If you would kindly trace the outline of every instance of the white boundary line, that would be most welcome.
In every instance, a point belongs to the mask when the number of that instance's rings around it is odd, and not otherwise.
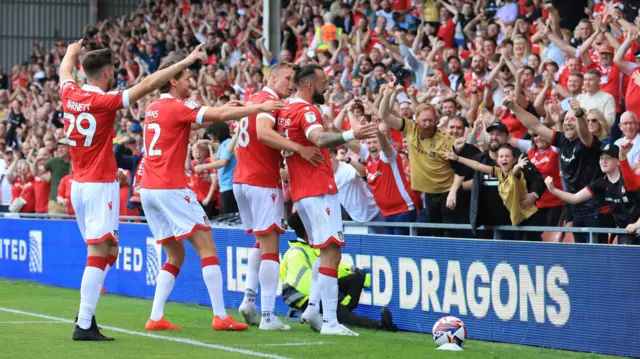
[[[190,339],[175,337],[170,337],[135,331],[114,327],[101,325],[102,328],[127,334],[162,340],[182,343],[197,346],[210,348],[233,353],[243,354],[249,356],[276,359],[289,359],[289,358],[277,355],[258,352],[226,346],[206,343]],[[56,321],[64,323],[73,324],[72,320],[45,315],[8,308],[0,307],[0,311],[29,316]]]
[[[67,324],[59,321],[51,321],[53,322],[46,321],[42,321],[32,320],[30,321],[24,321],[20,322],[16,321],[10,322],[0,322],[0,326],[2,324]]]
[[[284,343],[266,344],[260,345],[262,346],[269,347],[290,346],[299,346],[314,345],[318,345],[331,344],[328,342],[318,341],[316,342],[304,342]]]

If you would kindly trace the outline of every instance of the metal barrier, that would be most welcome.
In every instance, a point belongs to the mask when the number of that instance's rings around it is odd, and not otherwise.
[[[501,239],[500,232],[549,232],[572,233],[585,233],[589,235],[589,243],[593,245],[593,234],[628,234],[624,229],[620,228],[569,227],[529,226],[480,226],[475,229],[492,231],[493,235],[493,239]],[[429,223],[401,222],[367,222],[343,221],[343,226],[360,227],[395,227],[408,228],[411,236],[418,236],[417,230],[419,229],[472,230],[471,224],[451,224]],[[0,217],[11,218],[59,219],[75,219],[75,215],[60,214],[20,213],[12,213],[0,212]],[[146,221],[145,216],[119,216],[120,219],[128,222],[139,221]],[[640,233],[640,230],[635,233]]]

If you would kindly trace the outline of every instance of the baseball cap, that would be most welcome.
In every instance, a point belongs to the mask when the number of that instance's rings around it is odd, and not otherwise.
[[[58,144],[65,145],[69,145],[68,139],[66,138],[62,138],[56,143]]]
[[[131,125],[130,130],[133,133],[142,132],[142,128],[139,123],[136,122]]]
[[[607,45],[603,45],[599,47],[598,48],[598,52],[601,53],[614,53],[614,48],[611,46]]]
[[[495,130],[508,134],[509,134],[509,131],[507,127],[504,123],[500,122],[495,122],[490,125],[486,127],[486,132],[489,133],[490,133]]]
[[[13,151],[13,148],[11,147],[6,147],[4,153],[7,154],[11,153],[12,155]]]
[[[614,158],[618,158],[619,154],[619,148],[617,145],[613,144],[607,144],[601,149],[600,153],[602,154],[606,154]]]

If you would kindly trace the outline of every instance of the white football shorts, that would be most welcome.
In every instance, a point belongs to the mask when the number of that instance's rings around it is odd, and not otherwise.
[[[116,246],[118,242],[118,231],[120,203],[119,182],[81,182],[73,181],[71,189],[71,201],[73,208],[76,213],[76,217],[79,229],[86,244],[99,243],[104,241],[110,238]]]
[[[309,238],[309,243],[312,248],[324,248],[332,242],[340,246],[345,246],[342,225],[342,217],[340,201],[338,194],[326,194],[320,196],[303,198],[293,203],[299,214]]]
[[[153,189],[141,188],[140,193],[141,201],[145,216],[156,242],[160,244],[172,240],[181,240],[192,236],[198,228],[207,232],[211,230],[209,220],[202,207],[197,200],[196,194],[191,190],[187,188],[181,189]]]
[[[284,232],[284,204],[282,192],[280,188],[267,188],[254,186],[246,184],[233,184],[233,191],[238,207],[241,219],[245,232],[260,235],[268,233],[274,229],[282,235]]]

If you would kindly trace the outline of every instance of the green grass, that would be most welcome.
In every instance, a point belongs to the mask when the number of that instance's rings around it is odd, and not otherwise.
[[[515,345],[469,340],[465,345],[464,352],[445,352],[437,351],[431,337],[424,334],[403,332],[389,333],[359,329],[360,338],[322,336],[310,330],[306,325],[294,324],[290,332],[262,332],[253,326],[248,332],[238,333],[215,332],[210,329],[212,314],[209,308],[199,306],[170,303],[166,306],[165,317],[177,325],[182,326],[183,330],[178,332],[153,332],[164,337],[173,337],[189,339],[205,343],[291,358],[501,358],[521,359],[526,358],[606,358],[606,356]],[[124,333],[103,329],[103,333],[115,337],[116,342],[100,343],[81,343],[71,341],[73,323],[36,323],[52,320],[0,311],[0,358],[136,358],[247,358],[251,356],[211,348]],[[0,307],[47,315],[60,318],[73,319],[78,308],[79,294],[77,290],[45,286],[35,283],[0,279]],[[144,326],[151,308],[151,301],[107,294],[101,298],[96,316],[99,324],[144,333]],[[309,344],[297,346],[271,346],[277,344],[321,342],[325,344]],[[236,311],[229,311],[233,316],[240,319]]]

